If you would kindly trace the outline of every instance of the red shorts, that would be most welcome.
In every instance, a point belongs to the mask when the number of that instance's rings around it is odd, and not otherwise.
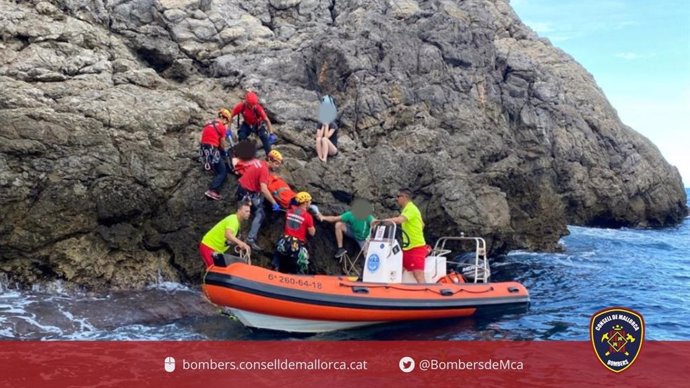
[[[410,271],[420,270],[423,271],[425,264],[425,259],[427,255],[427,246],[422,246],[414,248],[407,250],[403,250],[403,266],[405,270]]]
[[[214,249],[200,242],[199,246],[199,250],[201,257],[205,264],[206,268],[210,267],[213,263],[213,260],[212,255],[215,251]]]

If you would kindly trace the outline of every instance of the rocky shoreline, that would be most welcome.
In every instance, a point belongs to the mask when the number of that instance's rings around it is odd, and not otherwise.
[[[0,0],[0,236],[0,272],[25,285],[59,278],[87,288],[136,289],[157,278],[198,284],[203,268],[196,246],[205,231],[234,208],[234,201],[213,202],[202,199],[209,179],[195,159],[201,125],[220,107],[232,106],[248,88],[258,91],[281,139],[278,148],[287,158],[282,172],[296,188],[309,191],[326,214],[347,209],[346,199],[359,195],[376,204],[376,215],[389,216],[397,213],[392,195],[399,186],[410,186],[417,194],[415,200],[427,221],[428,238],[462,232],[487,236],[494,254],[514,249],[556,250],[568,224],[608,227],[660,227],[678,224],[687,213],[686,195],[677,169],[669,165],[651,142],[621,122],[590,74],[571,58],[523,25],[505,0],[427,1],[401,0],[261,0],[246,2],[231,0],[65,0],[16,2]],[[319,94],[333,94],[342,112],[339,155],[323,165],[313,151],[313,131]],[[311,244],[314,271],[334,273],[332,226],[317,225],[318,237]],[[259,243],[268,249],[281,231],[281,219],[268,221]],[[236,187],[232,178],[222,193],[229,197]]]

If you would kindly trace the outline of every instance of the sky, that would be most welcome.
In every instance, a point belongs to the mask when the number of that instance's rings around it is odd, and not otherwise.
[[[690,0],[511,0],[511,5],[522,21],[542,37],[548,38],[553,44],[568,53],[592,74],[623,122],[648,138],[657,146],[667,161],[679,169],[685,187],[690,187]]]

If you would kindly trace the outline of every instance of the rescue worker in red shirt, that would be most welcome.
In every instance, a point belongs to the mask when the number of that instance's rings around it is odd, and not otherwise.
[[[256,93],[248,91],[245,96],[244,101],[235,105],[232,111],[232,118],[241,114],[244,120],[239,127],[238,134],[238,141],[246,140],[252,132],[257,134],[262,142],[265,153],[267,156],[271,150],[271,143],[268,135],[273,136],[273,130],[272,125],[264,109],[259,103],[259,99]]]
[[[227,127],[231,120],[231,114],[227,109],[223,109],[218,112],[218,118],[210,121],[205,124],[202,131],[200,143],[200,154],[201,160],[204,165],[205,170],[214,172],[214,177],[204,195],[212,200],[222,200],[220,190],[226,179],[228,171],[227,163],[226,140],[226,135]]]
[[[316,232],[312,215],[309,212],[309,207],[312,199],[310,194],[306,192],[300,192],[295,195],[295,200],[298,204],[287,211],[284,231],[284,235],[277,241],[273,257],[272,263],[274,270],[284,273],[306,273],[309,260],[309,255],[306,247],[307,233],[313,237]]]
[[[278,169],[281,166],[283,158],[279,151],[273,150],[268,153],[266,161],[256,159],[250,162],[243,174],[238,181],[238,186],[236,197],[238,201],[250,201],[253,218],[248,237],[246,241],[255,252],[261,251],[261,247],[256,242],[257,236],[260,228],[265,217],[264,204],[265,199],[272,205],[273,212],[281,211],[280,205],[276,202],[268,188],[269,176],[269,170],[273,171]]]

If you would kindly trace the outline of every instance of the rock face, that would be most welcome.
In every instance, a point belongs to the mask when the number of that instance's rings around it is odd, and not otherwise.
[[[196,246],[205,231],[234,209],[234,178],[224,187],[224,202],[205,201],[202,196],[210,179],[195,160],[200,127],[219,107],[231,107],[248,88],[258,91],[281,139],[279,148],[288,158],[282,173],[296,188],[309,191],[326,214],[346,209],[345,200],[355,194],[373,201],[378,217],[398,214],[392,195],[400,185],[412,188],[426,221],[428,238],[462,232],[488,236],[492,251],[556,249],[567,223],[608,227],[673,225],[685,217],[685,194],[678,171],[667,163],[652,143],[622,123],[591,76],[571,58],[523,25],[505,0],[423,1],[395,0],[214,0],[66,0],[13,2],[0,0],[0,259],[0,270],[26,284],[56,277],[89,287],[137,288],[161,275],[165,279],[198,282],[203,267]],[[315,157],[313,138],[319,94],[333,94],[341,112],[340,153],[324,165]],[[318,237],[311,244],[314,271],[334,271],[332,227],[318,224]],[[260,243],[267,249],[280,232],[283,223],[278,217],[265,225]]]

